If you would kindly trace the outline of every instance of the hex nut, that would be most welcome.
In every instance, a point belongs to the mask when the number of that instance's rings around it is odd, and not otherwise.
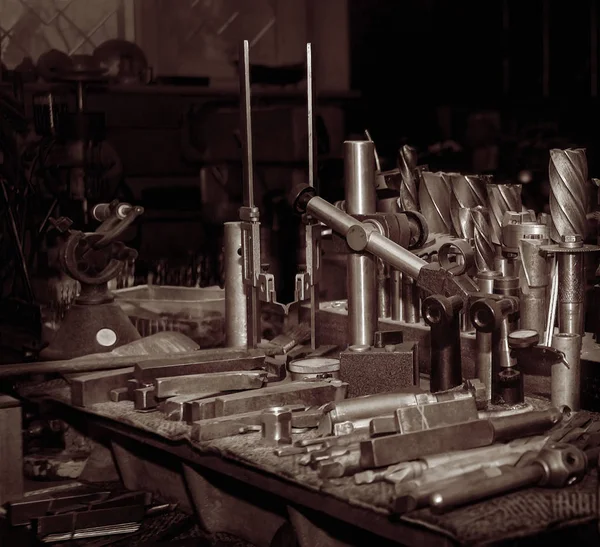
[[[273,446],[277,446],[291,444],[292,440],[292,411],[287,407],[272,407],[264,409],[261,415],[261,432],[263,442]]]

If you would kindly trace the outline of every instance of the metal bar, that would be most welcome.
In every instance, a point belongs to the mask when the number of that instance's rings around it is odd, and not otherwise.
[[[596,98],[598,94],[598,23],[597,19],[598,15],[597,0],[590,0],[590,93],[592,97]]]
[[[240,222],[225,222],[224,227],[224,259],[225,281],[225,333],[226,345],[230,347],[245,347],[248,341],[247,332],[248,327],[247,306],[243,275],[243,267],[241,254],[242,244],[242,231]]]
[[[254,207],[254,178],[252,148],[251,96],[250,85],[249,41],[244,40],[240,49],[239,63],[240,69],[239,75],[240,81],[240,100],[241,120],[242,130],[241,134],[243,158],[243,179],[244,183],[243,192],[243,202],[246,207]]]
[[[550,78],[549,74],[550,70],[550,25],[549,0],[543,0],[542,5],[542,93],[543,97],[549,97]]]

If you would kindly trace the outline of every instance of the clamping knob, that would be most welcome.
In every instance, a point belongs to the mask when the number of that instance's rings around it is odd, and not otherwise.
[[[542,449],[537,457],[532,463],[538,464],[542,467],[544,474],[543,478],[538,484],[542,486],[557,488],[568,486],[583,479],[585,475],[587,467],[587,458],[585,453],[574,445],[566,443],[556,443]]]
[[[316,195],[315,188],[305,183],[300,183],[293,186],[291,191],[288,196],[289,203],[297,214],[305,214],[308,202]]]

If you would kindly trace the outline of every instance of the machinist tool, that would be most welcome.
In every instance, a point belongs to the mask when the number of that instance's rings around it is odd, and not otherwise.
[[[417,166],[418,161],[416,149],[408,145],[404,145],[399,151],[398,160],[399,169],[402,179],[402,183],[400,187],[400,194],[399,203],[401,210],[419,211],[419,201],[418,184],[419,174]]]
[[[119,240],[125,231],[145,210],[141,207],[115,201],[108,204],[97,204],[93,210],[94,218],[101,223],[95,232],[87,233],[77,230],[71,230],[72,221],[65,217],[50,220],[60,237],[58,260],[61,270],[70,277],[78,281],[81,287],[80,293],[70,308],[53,340],[40,354],[41,359],[68,359],[88,354],[108,352],[117,347],[140,338],[139,334],[109,291],[108,282],[118,275],[127,261],[137,257],[136,251],[126,246]]]
[[[340,360],[338,359],[323,357],[308,357],[294,360],[289,363],[288,368],[292,381],[304,381],[317,380],[329,378],[336,379],[340,379]]]
[[[153,383],[155,390],[155,396],[158,398],[166,398],[184,395],[190,395],[201,392],[221,392],[247,390],[260,388],[265,385],[267,377],[266,371],[232,371],[226,372],[195,374],[189,374],[184,376],[164,377],[156,378]]]
[[[261,389],[222,395],[189,402],[185,404],[184,412],[192,423],[198,420],[232,415],[261,410],[268,407],[276,406],[302,405],[307,407],[312,406],[319,406],[331,401],[339,401],[346,397],[347,384],[338,380],[328,381],[295,382],[273,385]]]
[[[486,186],[488,197],[493,244],[497,246],[497,252],[502,244],[502,233],[503,221],[505,213],[509,211],[521,212],[523,210],[521,199],[522,184],[498,184],[490,181]]]
[[[585,254],[600,251],[600,246],[584,244],[582,236],[578,234],[560,236],[560,243],[556,245],[546,245],[541,247],[541,251],[548,255],[555,255],[557,263],[557,296],[558,328],[559,332],[576,334],[583,336],[585,332],[585,287],[586,283],[585,266]]]
[[[369,470],[356,474],[354,478],[357,484],[378,482],[384,480],[395,483],[401,483],[418,479],[427,474],[434,469],[448,469],[458,464],[463,465],[468,464],[483,463],[489,465],[493,464],[495,458],[513,454],[518,458],[524,453],[541,449],[551,437],[547,435],[540,435],[531,437],[519,438],[504,444],[497,443],[489,446],[460,451],[448,452],[421,457],[417,460],[408,461],[378,470]]]
[[[426,218],[430,232],[456,235],[453,227],[450,210],[450,204],[451,186],[450,176],[446,173],[434,173],[427,171],[423,171],[419,188],[419,199],[421,212]]]
[[[551,238],[555,243],[560,243],[563,236],[579,236],[584,240],[587,234],[587,191],[588,167],[585,148],[577,149],[550,149],[549,175],[550,187],[550,210],[552,222]]]
[[[286,407],[275,406],[263,409],[261,413],[261,432],[262,442],[271,445],[288,445],[292,443],[292,410]]]
[[[389,435],[360,442],[361,464],[363,468],[381,467],[415,459],[426,455],[455,450],[462,450],[490,445],[496,442],[543,433],[563,419],[561,412],[554,408],[546,411],[539,411],[483,420],[479,420],[433,429],[404,434]]]
[[[558,333],[553,335],[552,342],[552,346],[563,355],[563,360],[551,366],[551,400],[553,405],[565,405],[574,412],[580,410],[581,386],[581,358],[582,338],[579,334],[565,333]]]
[[[501,472],[498,476],[476,481],[469,481],[447,487],[432,494],[430,502],[433,510],[437,512],[443,512],[493,496],[498,495],[533,486],[541,486],[553,488],[563,488],[581,481],[585,475],[588,466],[596,466],[600,450],[596,448],[584,451],[570,444],[562,443],[557,443],[544,448],[532,460],[523,455],[524,465],[518,465],[513,468],[500,468]]]
[[[473,245],[475,256],[475,261],[478,272],[489,271],[493,271],[494,267],[495,249],[492,241],[489,209],[481,206],[468,209],[473,227]]]
[[[227,347],[247,347],[248,315],[243,273],[243,263],[241,255],[242,243],[242,227],[241,222],[225,222],[224,226],[223,243],[223,253],[225,278],[225,341]]]
[[[206,392],[204,393],[198,392],[193,395],[184,395],[172,397],[158,402],[157,407],[159,411],[163,413],[165,419],[169,421],[187,421],[187,417],[185,413],[186,403],[187,403],[205,398],[215,397],[221,394],[220,392]]]
[[[95,372],[82,374],[72,375],[68,378],[71,390],[71,403],[76,406],[83,407],[89,407],[92,405],[110,400],[110,392],[114,389],[118,389],[126,386],[128,380],[133,378],[134,367],[128,367],[121,369]]]
[[[492,178],[488,176],[476,175],[466,175],[455,173],[450,174],[451,183],[450,206],[451,218],[455,233],[460,237],[462,237],[463,232],[460,220],[460,213],[462,209],[473,208],[479,206],[486,206],[487,202],[486,189],[486,183]]]

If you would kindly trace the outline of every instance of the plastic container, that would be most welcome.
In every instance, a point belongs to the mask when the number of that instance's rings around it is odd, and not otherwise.
[[[225,291],[217,287],[197,288],[170,286],[142,285],[113,291],[118,303],[142,336],[148,336],[159,332],[170,331],[180,332],[190,337],[203,348],[217,347],[225,344]]]

